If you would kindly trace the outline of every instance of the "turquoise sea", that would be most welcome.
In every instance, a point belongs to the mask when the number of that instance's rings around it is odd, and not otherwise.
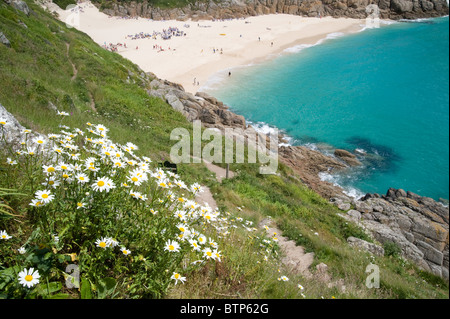
[[[349,194],[361,195],[367,192],[385,194],[389,187],[400,188],[436,199],[449,197],[449,18],[445,17],[407,22],[398,22],[348,35],[333,34],[319,44],[308,47],[300,46],[291,48],[279,56],[266,62],[232,70],[232,77],[218,74],[205,91],[220,99],[236,113],[242,115],[261,129],[277,127],[291,137],[292,145],[306,145],[332,154],[334,148],[342,148],[357,153],[364,166],[349,171],[339,176],[323,174],[322,178],[343,186]]]

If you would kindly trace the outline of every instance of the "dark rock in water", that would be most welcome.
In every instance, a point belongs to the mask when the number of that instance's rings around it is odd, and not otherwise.
[[[11,43],[10,42],[6,37],[3,32],[0,32],[0,43],[1,43],[6,46],[10,48],[11,47]]]
[[[345,150],[341,149],[337,149],[334,151],[334,155],[337,157],[341,159],[345,162],[350,166],[359,166],[363,164],[357,159],[356,155],[353,154]]]

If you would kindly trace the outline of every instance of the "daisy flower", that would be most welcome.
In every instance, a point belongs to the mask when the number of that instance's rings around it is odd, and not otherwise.
[[[26,252],[26,250],[24,246],[20,247],[18,250],[19,254],[25,254]]]
[[[105,134],[110,130],[104,126],[105,125],[100,124],[99,123],[96,127],[97,132],[100,134]]]
[[[89,178],[86,174],[82,173],[78,173],[76,176],[77,181],[81,184],[88,183],[90,179]]]
[[[55,177],[51,176],[52,177],[49,177],[47,181],[42,183],[42,185],[47,186],[47,185],[50,186],[55,189],[60,185],[60,183]]]
[[[198,241],[200,244],[204,244],[208,241],[207,240],[206,236],[202,235],[199,235],[201,236],[198,236]]]
[[[134,144],[130,142],[129,141],[126,145],[126,147],[133,151],[140,149],[137,147],[139,146],[137,146]]]
[[[170,252],[179,252],[180,248],[180,246],[178,242],[169,240],[166,244],[166,245],[164,249]]]
[[[6,118],[0,118],[0,123],[1,127],[6,126],[8,122]]]
[[[57,115],[62,116],[69,116],[69,113],[63,111],[59,111],[58,110]]]
[[[131,252],[131,251],[125,248],[126,247],[121,247],[121,252],[126,256],[132,253]]]
[[[108,192],[112,189],[116,187],[114,183],[110,178],[106,177],[100,177],[102,178],[97,178],[97,180],[92,184],[92,188],[96,191],[103,192],[103,191]]]
[[[33,142],[36,144],[41,145],[45,145],[47,141],[45,140],[46,139],[40,136],[39,136],[35,138],[34,137]]]
[[[78,202],[77,205],[77,209],[86,208],[86,204],[83,202]]]
[[[116,240],[112,238],[107,238],[110,247],[115,247],[119,245],[119,242]]]
[[[189,242],[190,244],[193,249],[193,251],[200,251],[200,248],[196,240],[189,240]]]
[[[183,284],[186,280],[186,277],[182,277],[179,273],[174,272],[172,276],[171,275],[171,279],[175,280],[175,286],[180,280]]]
[[[34,270],[34,268],[26,269],[26,268],[18,274],[18,277],[19,283],[26,287],[30,288],[39,283],[39,280],[40,276],[37,270]]]
[[[38,207],[46,205],[43,202],[38,199],[33,199],[29,205],[34,207]]]
[[[44,165],[42,165],[44,173],[48,175],[51,174],[55,173],[55,172],[60,169],[59,168],[53,165],[48,165],[50,166]]]
[[[281,277],[277,279],[280,281],[284,281],[285,282],[289,281],[289,278],[285,276],[281,276]]]
[[[55,197],[55,195],[51,195],[51,192],[48,190],[41,190],[43,191],[38,191],[35,193],[36,199],[37,199],[43,203],[46,204],[52,201]]]
[[[8,240],[9,239],[13,237],[11,236],[9,236],[6,231],[0,231],[0,239]]]
[[[99,239],[95,242],[96,246],[101,248],[105,249],[110,246],[110,239],[108,238],[103,237]]]
[[[17,161],[15,160],[10,160],[12,159],[8,157],[7,160],[7,164],[11,165],[14,166],[12,165],[17,165]]]
[[[203,250],[204,256],[205,257],[207,258],[205,259],[215,259],[216,257],[213,252],[210,248],[206,248]]]

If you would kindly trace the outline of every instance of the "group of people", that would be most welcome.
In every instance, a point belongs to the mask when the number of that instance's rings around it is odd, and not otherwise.
[[[118,52],[119,47],[122,47],[127,48],[127,47],[126,43],[118,43],[114,44],[112,43],[106,44],[106,41],[103,46],[106,50],[108,50],[112,52]]]
[[[126,37],[132,40],[145,39],[154,39],[156,40],[158,36],[165,40],[169,40],[173,36],[186,36],[185,32],[176,27],[170,27],[167,29],[163,29],[161,32],[153,31],[153,33],[145,33],[143,32],[137,33],[133,35],[129,35]]]

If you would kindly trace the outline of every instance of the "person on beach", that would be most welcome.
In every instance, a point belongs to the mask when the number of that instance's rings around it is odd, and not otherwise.
[[[231,76],[231,72],[228,73],[229,77]]]

